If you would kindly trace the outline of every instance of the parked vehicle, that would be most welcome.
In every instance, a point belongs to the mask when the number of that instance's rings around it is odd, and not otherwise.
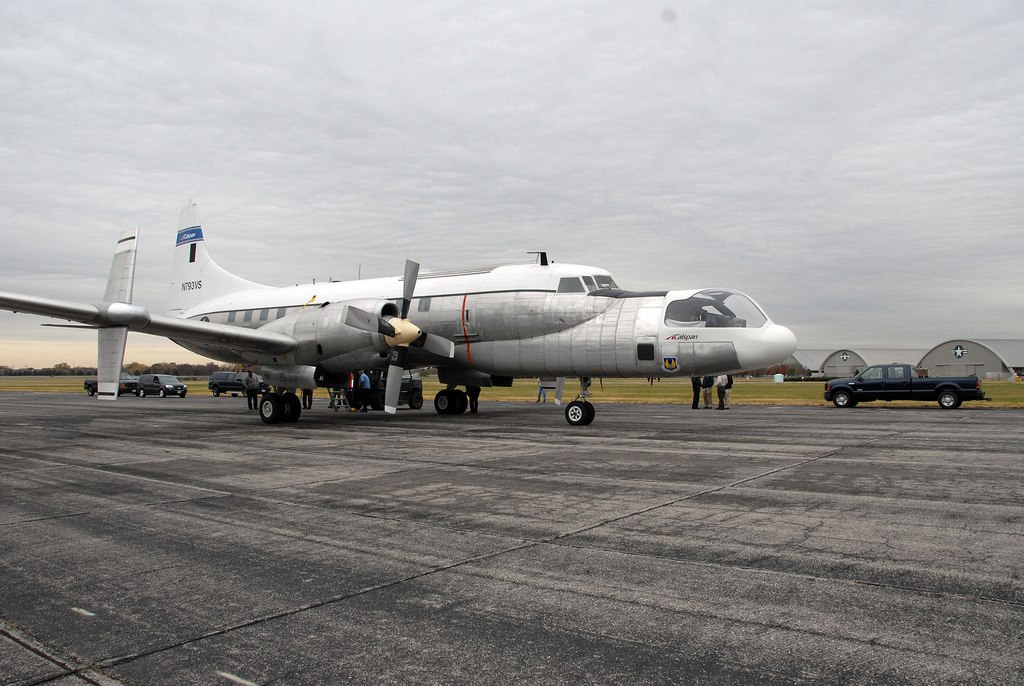
[[[132,375],[123,371],[120,375],[118,387],[118,396],[129,393],[133,394],[137,394],[138,388],[138,377]],[[88,379],[84,381],[84,389],[89,396],[93,396],[97,393],[98,387],[98,383],[97,379]]]
[[[398,404],[399,406],[406,405],[411,409],[417,410],[422,408],[423,402],[422,381],[418,374],[410,370],[404,370]],[[372,370],[367,373],[370,379],[370,398],[369,407],[374,410],[383,410],[385,403],[385,391],[387,379],[386,370]],[[350,406],[354,406],[354,398],[352,389],[346,389],[346,398]]]
[[[889,364],[868,367],[855,377],[831,380],[825,383],[824,399],[841,408],[854,407],[861,402],[904,400],[935,400],[943,409],[953,409],[959,407],[963,401],[980,400],[985,399],[981,380],[976,377],[951,377],[939,378],[915,377],[909,364]]]
[[[214,396],[218,397],[223,393],[230,393],[234,398],[244,393],[244,380],[247,376],[247,372],[215,372],[208,378],[208,387]],[[269,391],[269,387],[259,375],[254,374],[258,382],[258,393],[262,394]]]
[[[183,384],[177,377],[169,375],[163,375],[145,374],[139,377],[138,394],[141,398],[150,395],[157,395],[162,398],[171,395],[177,395],[183,398],[187,395],[187,385]]]

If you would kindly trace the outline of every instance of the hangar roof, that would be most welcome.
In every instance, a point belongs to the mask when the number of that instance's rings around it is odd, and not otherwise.
[[[978,339],[962,338],[945,341],[928,350],[925,354],[928,354],[949,344],[958,341],[972,342],[988,348],[1000,358],[1008,367],[1024,367],[1024,339]]]

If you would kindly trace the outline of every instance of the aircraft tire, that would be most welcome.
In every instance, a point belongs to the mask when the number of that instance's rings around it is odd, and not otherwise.
[[[455,397],[455,406],[452,414],[464,414],[468,408],[468,396],[465,392],[458,390],[451,391]]]
[[[282,397],[284,408],[283,415],[281,421],[285,423],[293,423],[298,421],[301,415],[302,409],[301,402],[295,393],[284,393]]]
[[[565,407],[565,417],[567,422],[573,426],[585,426],[592,423],[596,415],[596,411],[591,403],[584,401],[572,401]]]
[[[260,417],[265,424],[275,424],[281,422],[284,414],[284,402],[280,396],[276,394],[266,394],[261,399],[258,406]]]
[[[423,399],[422,392],[416,388],[409,390],[408,405],[410,409],[417,410],[421,409],[423,405]]]
[[[447,389],[443,389],[435,395],[434,401],[435,411],[441,415],[446,415],[453,414],[454,399],[452,397],[451,392]]]

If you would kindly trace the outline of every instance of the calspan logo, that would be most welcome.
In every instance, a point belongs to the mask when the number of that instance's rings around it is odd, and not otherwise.
[[[665,340],[676,340],[689,341],[698,339],[698,334],[675,334],[667,337]]]
[[[950,354],[956,358],[961,359],[965,357],[968,351],[961,345],[959,344],[950,350]]]
[[[678,367],[678,361],[676,357],[663,357],[663,369],[667,371],[675,371]]]
[[[179,230],[177,236],[176,246],[180,246],[186,244],[203,241],[203,235],[201,225]]]

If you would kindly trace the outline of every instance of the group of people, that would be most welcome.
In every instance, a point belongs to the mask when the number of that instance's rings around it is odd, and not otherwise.
[[[352,381],[350,401],[350,412],[368,412],[371,404],[371,381],[365,370],[357,370],[352,376]],[[338,411],[344,406],[342,387],[329,387],[330,402],[328,408]]]
[[[692,409],[701,409],[700,403],[703,399],[703,409],[710,409],[712,405],[712,389],[717,389],[718,406],[714,409],[723,410],[730,409],[733,381],[732,375],[723,374],[715,377],[709,375],[704,377],[696,376],[691,377],[692,388],[693,392]]]

